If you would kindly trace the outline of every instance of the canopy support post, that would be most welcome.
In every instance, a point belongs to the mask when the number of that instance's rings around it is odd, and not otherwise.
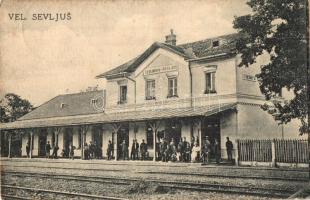
[[[33,129],[31,129],[30,132],[30,159],[32,159],[33,149]]]
[[[86,134],[89,128],[89,126],[87,125],[83,125],[79,128],[81,128],[81,159],[84,160],[85,158],[85,152],[84,154],[85,144]]]
[[[119,160],[118,159],[118,148],[117,144],[118,138],[118,132],[121,127],[121,124],[119,123],[113,123],[112,126],[113,130],[112,135],[112,143],[114,147],[115,145],[113,152],[115,161]],[[114,136],[116,137],[115,140],[117,141],[114,141]]]
[[[153,136],[153,150],[154,154],[153,159],[154,163],[156,160],[156,142],[157,132],[160,125],[160,121],[151,121],[150,124],[151,130],[152,128]]]
[[[11,148],[12,138],[12,134],[8,132],[9,134],[8,133],[8,138],[9,142],[8,140],[9,144],[8,155],[8,158],[11,158]]]

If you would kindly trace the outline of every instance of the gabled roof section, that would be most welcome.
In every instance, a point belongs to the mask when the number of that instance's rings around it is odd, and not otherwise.
[[[66,94],[57,96],[38,107],[29,113],[18,119],[18,121],[36,119],[70,116],[81,115],[93,114],[102,112],[102,109],[97,109],[103,106],[104,102],[103,101],[103,90],[98,90],[94,91],[84,92],[72,94]],[[92,103],[92,99],[97,99],[96,104],[98,105],[94,105],[94,100]]]
[[[209,56],[214,56],[222,54],[230,54],[235,52],[235,47],[237,39],[240,37],[238,33],[233,33],[235,34],[230,34],[198,41],[179,45],[176,46],[164,43],[155,42],[142,54],[131,60],[113,69],[99,75],[95,78],[103,78],[103,77],[108,79],[112,78],[125,76],[126,74],[134,72],[145,59],[153,53],[156,49],[161,48],[171,51],[181,56],[185,59],[197,59]],[[214,40],[219,42],[219,46],[213,48],[213,44]]]
[[[127,73],[129,73],[134,72],[141,63],[156,50],[159,48],[162,48],[175,53],[185,58],[189,58],[186,54],[186,53],[182,48],[164,43],[155,42],[145,51],[142,54],[135,58],[113,69],[99,75],[95,77],[98,78],[102,78],[104,77],[108,79],[114,77],[112,78],[123,76]]]

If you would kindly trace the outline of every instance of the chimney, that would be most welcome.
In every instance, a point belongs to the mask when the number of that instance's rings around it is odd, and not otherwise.
[[[170,32],[171,32],[169,36],[168,34],[166,37],[166,39],[165,43],[172,45],[174,45],[175,47],[176,43],[176,36],[173,32],[173,29],[171,29]]]

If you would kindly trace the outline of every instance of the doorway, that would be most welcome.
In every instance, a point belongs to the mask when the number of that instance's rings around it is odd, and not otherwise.
[[[39,131],[39,143],[38,156],[40,157],[44,157],[46,156],[46,152],[45,148],[47,141],[47,130],[45,129],[43,129]]]
[[[180,121],[176,120],[167,120],[165,126],[164,137],[169,144],[172,140],[173,139],[175,143],[175,145],[179,145],[178,144],[181,138],[181,125]]]
[[[72,145],[73,139],[73,129],[71,128],[66,128],[64,135],[64,144],[63,153],[63,157],[69,157],[69,147],[71,143]]]
[[[212,147],[211,150],[211,159],[215,158],[215,151],[214,146],[215,140],[217,140],[219,144],[220,148],[221,147],[221,143],[220,128],[220,119],[216,117],[211,117],[209,118],[208,118],[203,121],[202,130],[202,143],[204,144],[205,141],[207,136],[208,136],[210,142]]]
[[[129,150],[129,125],[127,124],[124,125],[122,125],[122,127],[118,130],[117,135],[117,148],[118,146],[117,151],[118,157],[120,160],[123,156],[122,147],[121,145],[124,139],[126,142],[126,144]],[[128,154],[128,149],[126,153]],[[127,155],[127,159],[128,157],[130,155]]]

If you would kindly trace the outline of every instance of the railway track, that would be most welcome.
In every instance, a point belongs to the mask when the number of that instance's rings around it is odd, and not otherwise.
[[[250,179],[269,180],[273,180],[286,181],[291,182],[289,181],[304,182],[308,182],[310,178],[300,178],[302,177],[296,178],[287,177],[271,176],[264,176],[242,175],[244,176],[236,175],[218,174],[212,173],[193,173],[175,172],[155,171],[137,171],[134,173],[145,174],[159,174],[163,175],[164,174],[168,175],[195,176],[200,176],[198,177],[205,176],[203,177],[221,178]],[[81,168],[73,167],[65,167],[45,166],[24,166],[4,165],[0,165],[0,167],[6,167],[6,166],[18,168],[36,168],[41,169],[39,168],[46,169],[53,169],[72,170],[81,170]],[[110,172],[108,171],[115,172],[129,172],[129,170],[117,169],[112,169],[92,168],[83,168],[83,170],[90,171],[97,171]]]
[[[74,164],[89,165],[89,164],[94,165],[111,165],[116,166],[114,165],[129,166],[133,165],[138,166],[148,166],[157,167],[157,166],[169,168],[174,167],[181,168],[185,167],[192,166],[193,163],[170,163],[166,165],[163,165],[161,161],[156,162],[156,165],[154,162],[144,161],[129,162],[119,161],[94,160],[93,160],[87,160],[88,162],[74,161]],[[6,159],[2,159],[2,161],[7,162],[14,163],[12,162],[21,163],[37,163],[44,162],[56,164],[72,164],[69,160],[65,159],[52,160],[48,160],[44,159],[45,160],[26,159],[22,160]],[[249,170],[254,171],[270,171],[275,170],[275,168],[265,167],[260,167],[238,166],[230,166],[232,170],[233,169]],[[276,170],[278,171],[295,172],[308,172],[308,168],[277,168]],[[197,167],[206,168],[227,168],[227,166],[217,165],[202,165],[198,163],[193,164]],[[144,162],[149,162],[147,163]]]
[[[68,197],[80,197],[92,199],[100,199],[119,200],[126,200],[128,199],[115,197],[108,196],[104,196],[94,195],[82,193],[76,193],[60,191],[50,190],[34,188],[25,187],[10,185],[1,185],[2,188],[13,190],[24,190],[30,192],[34,192],[38,193],[49,194],[60,195]],[[1,195],[9,199],[30,199],[32,198],[25,197],[21,197],[9,195]]]
[[[147,179],[147,180],[136,178],[135,179],[131,178],[102,177],[86,176],[75,175],[61,174],[57,174],[35,173],[16,171],[7,171],[2,174],[6,175],[7,174],[15,176],[26,177],[30,177],[50,179],[58,179],[74,181],[86,182],[103,183],[121,185],[129,185],[136,182],[142,181],[158,185],[160,187],[165,188],[169,188],[179,190],[187,190],[205,192],[215,192],[233,194],[257,196],[268,197],[287,198],[296,191],[294,190],[270,188],[257,187],[239,186],[227,185],[217,184],[188,182],[172,181],[166,181],[154,179]]]

